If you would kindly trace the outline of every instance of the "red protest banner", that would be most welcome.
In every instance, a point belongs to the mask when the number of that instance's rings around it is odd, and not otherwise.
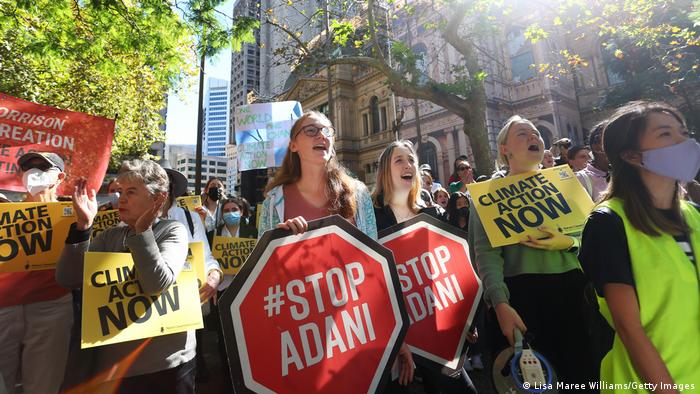
[[[482,293],[481,282],[471,264],[465,234],[450,225],[425,214],[420,214],[414,218],[386,229],[380,233],[380,243],[392,251],[396,260],[398,274],[411,324],[405,341],[413,353],[421,358],[443,365],[455,370],[461,367],[460,359],[466,350],[466,336],[471,325]]]
[[[107,118],[54,108],[49,106],[34,103],[0,93],[0,188],[20,192],[25,191],[21,179],[18,174],[20,170],[16,163],[18,158],[31,151],[53,152],[61,156],[65,163],[65,171],[68,176],[85,176],[89,183],[88,187],[99,190],[108,165],[114,133],[115,121]],[[58,194],[69,194],[71,190],[68,182],[64,182]]]
[[[219,303],[225,341],[236,392],[277,393],[316,393],[335,394],[376,392],[384,382],[384,371],[390,368],[403,340],[408,324],[395,266],[390,252],[338,215],[310,222],[308,231],[301,235],[290,235],[289,231],[275,230],[265,233]]]

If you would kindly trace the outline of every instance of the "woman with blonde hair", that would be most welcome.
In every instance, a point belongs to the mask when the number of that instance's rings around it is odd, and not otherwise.
[[[364,184],[351,177],[337,159],[334,147],[335,130],[328,118],[320,112],[308,111],[296,120],[291,129],[289,146],[282,165],[266,188],[260,220],[258,238],[266,231],[275,228],[287,229],[297,233],[304,233],[308,229],[307,221],[337,214],[351,222],[362,231],[373,239],[377,239],[375,219],[369,192]]]
[[[479,216],[472,206],[469,227],[474,247],[476,264],[484,286],[484,299],[491,309],[490,318],[487,322],[493,343],[492,349],[497,351],[514,343],[514,330],[527,331],[535,338],[530,343],[553,364],[561,382],[585,384],[594,380],[588,335],[585,329],[583,307],[585,279],[578,263],[576,254],[578,242],[577,238],[562,234],[558,230],[545,227],[538,228],[546,238],[537,238],[529,236],[518,244],[496,247],[492,247]],[[509,168],[505,178],[522,174],[538,171],[544,152],[544,142],[534,124],[528,120],[516,115],[510,118],[498,134],[498,165]]]
[[[420,196],[421,192],[421,181],[418,170],[418,160],[412,144],[409,140],[400,140],[392,143],[380,154],[379,163],[375,188],[372,194],[377,225],[377,232],[407,220],[421,213],[426,213],[446,222],[445,214],[441,207],[435,205],[427,206]],[[423,382],[429,392],[477,392],[463,368],[460,372],[460,377],[456,379],[443,375],[439,369],[419,367],[418,372],[423,378]],[[400,376],[397,382],[392,383],[388,390],[392,392],[402,392],[401,388],[397,387],[396,383],[406,386],[412,379],[412,357],[410,351],[404,344],[399,354],[398,362],[400,369]]]

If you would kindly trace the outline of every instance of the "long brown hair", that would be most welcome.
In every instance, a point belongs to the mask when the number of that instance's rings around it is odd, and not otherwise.
[[[639,151],[639,142],[647,126],[647,117],[653,113],[664,113],[672,116],[682,124],[686,125],[685,119],[677,109],[665,103],[659,102],[633,101],[616,110],[607,123],[603,131],[603,147],[611,166],[611,182],[601,201],[609,200],[616,197],[624,201],[624,210],[627,217],[634,228],[650,236],[658,236],[662,233],[679,234],[688,231],[688,227],[681,213],[680,204],[679,186],[677,181],[672,204],[673,215],[670,219],[654,206],[651,194],[643,182],[638,168],[624,159],[621,155],[631,151]]]
[[[327,177],[326,190],[330,214],[338,214],[347,219],[351,219],[355,216],[356,210],[354,179],[347,174],[347,170],[339,163],[334,148],[330,160],[326,163]],[[288,149],[281,166],[277,171],[274,177],[265,188],[265,195],[276,186],[292,184],[298,181],[301,177],[301,163],[299,154]],[[296,137],[306,119],[315,118],[325,125],[333,127],[330,121],[323,113],[315,111],[308,111],[295,121],[290,131],[290,140]]]
[[[418,198],[420,194],[421,186],[421,180],[418,173],[418,161],[412,143],[407,140],[397,140],[388,145],[380,155],[376,181],[375,187],[372,194],[372,199],[375,207],[380,208],[387,205],[392,200],[393,192],[393,187],[391,173],[391,158],[394,150],[399,147],[409,150],[409,155],[413,157],[414,161],[414,173],[412,186],[407,199],[407,205],[416,214],[420,208],[418,205]]]

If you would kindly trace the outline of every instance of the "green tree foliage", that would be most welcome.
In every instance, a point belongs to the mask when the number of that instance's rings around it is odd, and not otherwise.
[[[4,76],[0,81],[0,91],[28,100],[61,108],[117,119],[111,164],[112,169],[124,158],[144,155],[153,141],[165,139],[160,127],[162,120],[158,112],[166,105],[165,97],[169,89],[180,84],[187,75],[192,72],[189,50],[192,44],[188,29],[174,12],[161,1],[128,2],[59,0],[0,0],[0,73]]]

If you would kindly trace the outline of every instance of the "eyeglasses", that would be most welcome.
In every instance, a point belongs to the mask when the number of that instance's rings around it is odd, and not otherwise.
[[[470,166],[459,166],[458,169],[458,171],[470,170],[473,168]]]
[[[307,136],[312,138],[316,137],[320,132],[324,137],[329,138],[333,137],[335,134],[335,130],[331,127],[323,127],[321,128],[311,125],[302,128],[296,135],[302,132]]]
[[[38,169],[42,171],[47,171],[55,167],[54,165],[48,162],[44,161],[34,161],[36,162],[23,163],[25,164],[21,165],[21,170],[25,172],[29,170],[34,168]]]

